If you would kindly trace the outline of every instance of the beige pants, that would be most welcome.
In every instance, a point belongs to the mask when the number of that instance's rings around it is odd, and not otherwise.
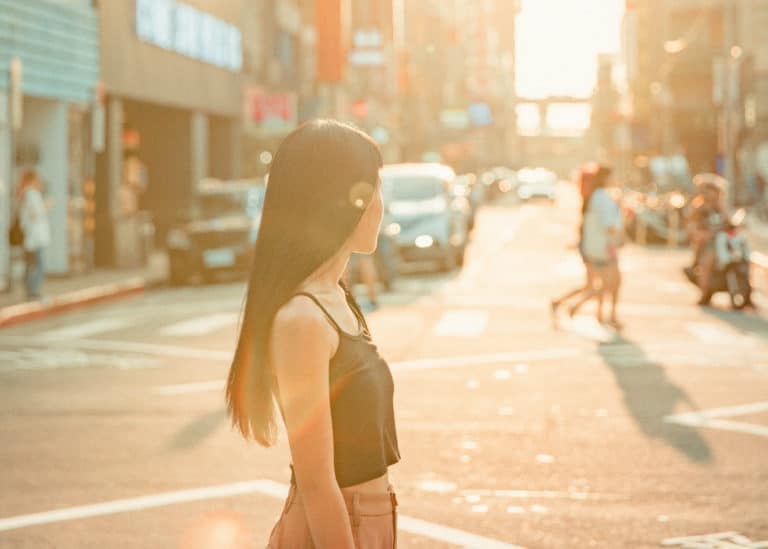
[[[345,501],[349,514],[356,549],[396,549],[397,521],[397,500],[391,486],[387,494],[368,494],[362,493],[344,494]],[[296,486],[292,484],[281,516],[272,532],[267,549],[315,549],[306,519],[304,506]]]

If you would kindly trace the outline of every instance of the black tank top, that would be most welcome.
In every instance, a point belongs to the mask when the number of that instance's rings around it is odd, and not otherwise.
[[[400,459],[394,416],[393,403],[394,383],[389,367],[373,343],[365,321],[351,295],[347,293],[347,300],[360,326],[360,333],[356,335],[346,333],[314,295],[300,291],[297,295],[308,297],[318,306],[339,335],[339,345],[329,364],[330,398],[334,446],[334,464],[337,481],[341,488],[362,483],[383,476],[390,465],[397,463]]]

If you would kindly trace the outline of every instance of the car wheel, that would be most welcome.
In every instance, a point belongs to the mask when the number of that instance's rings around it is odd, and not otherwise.
[[[444,258],[443,256],[441,267],[442,272],[450,272],[454,271],[457,267],[457,254],[455,249],[449,246],[445,251]]]

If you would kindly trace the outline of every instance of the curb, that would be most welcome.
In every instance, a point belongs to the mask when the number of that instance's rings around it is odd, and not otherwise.
[[[135,277],[120,282],[101,285],[74,291],[59,295],[49,300],[38,302],[22,303],[0,308],[0,328],[6,327],[77,309],[90,305],[110,301],[143,293],[147,289],[158,285],[162,282],[149,280],[143,277]]]

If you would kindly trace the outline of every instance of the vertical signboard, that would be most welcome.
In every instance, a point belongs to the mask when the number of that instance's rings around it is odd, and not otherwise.
[[[348,27],[347,20],[346,0],[315,0],[315,12],[317,35],[317,81],[324,83],[338,83],[343,79],[346,52],[346,39]]]

